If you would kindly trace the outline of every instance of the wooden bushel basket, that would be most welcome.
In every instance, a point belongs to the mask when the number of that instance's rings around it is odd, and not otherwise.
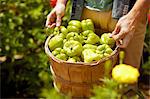
[[[45,44],[45,51],[49,58],[51,66],[50,65],[51,70],[54,80],[54,85],[58,92],[62,93],[65,95],[70,95],[73,97],[87,97],[91,96],[91,92],[92,86],[96,84],[100,84],[101,83],[99,79],[103,78],[104,76],[104,65],[106,60],[112,60],[112,67],[113,65],[114,67],[118,60],[119,48],[116,48],[110,56],[110,57],[105,58],[99,61],[92,63],[87,63],[81,62],[73,63],[61,60],[55,58],[50,51],[49,46],[48,48],[48,43],[51,37],[49,36],[46,41]]]

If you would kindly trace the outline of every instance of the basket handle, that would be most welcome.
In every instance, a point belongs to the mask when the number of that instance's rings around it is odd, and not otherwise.
[[[44,48],[45,48],[45,52],[50,58],[51,53],[48,47],[49,40],[51,39],[51,36],[48,36],[48,38],[46,40]]]

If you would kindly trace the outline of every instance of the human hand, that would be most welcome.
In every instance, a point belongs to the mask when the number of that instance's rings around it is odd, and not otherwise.
[[[119,19],[118,23],[117,23],[115,28],[111,35],[109,36],[112,37],[116,42],[117,46],[121,47],[119,48],[123,48],[127,47],[134,34],[136,27],[138,23],[137,22],[139,21],[136,22],[135,18],[132,14],[128,14],[124,16]]]
[[[53,10],[48,14],[46,22],[46,27],[51,28],[55,27],[56,26],[60,26],[61,24],[61,19],[63,15],[64,17],[65,9],[65,4],[61,3],[57,3]]]

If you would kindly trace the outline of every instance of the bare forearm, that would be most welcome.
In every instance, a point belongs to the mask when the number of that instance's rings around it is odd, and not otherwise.
[[[66,4],[67,0],[57,0],[57,3]]]
[[[138,21],[145,19],[148,13],[150,6],[150,0],[137,0],[134,6],[129,13],[130,15],[134,16],[135,20],[139,20]]]

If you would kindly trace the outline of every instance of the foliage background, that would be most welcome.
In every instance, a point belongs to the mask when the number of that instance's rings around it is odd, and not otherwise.
[[[44,31],[45,19],[47,15],[50,10],[49,4],[49,0],[0,0],[0,41],[1,39],[0,46],[1,76],[1,97],[9,98],[12,97],[41,97],[39,96],[43,94],[43,91],[45,95],[47,91],[53,88],[52,85],[51,75],[49,71],[49,68],[48,59],[44,51],[44,44],[46,37],[46,35]]]
[[[49,69],[49,66],[48,59],[44,51],[44,43],[46,39],[47,35],[45,34],[45,30],[44,28],[46,17],[49,12],[51,8],[49,6],[49,0],[0,0],[0,72],[0,78],[1,92],[0,96],[3,98],[16,98],[23,97],[21,98],[44,97],[49,97],[47,98],[54,97],[59,98],[61,97],[55,95],[56,93],[53,88],[52,79]],[[144,53],[146,53],[144,59],[144,63],[149,63],[147,53],[150,55],[150,51],[149,44],[150,36],[147,36],[145,44]],[[146,64],[146,69],[142,69],[145,70],[149,70],[147,65]]]

